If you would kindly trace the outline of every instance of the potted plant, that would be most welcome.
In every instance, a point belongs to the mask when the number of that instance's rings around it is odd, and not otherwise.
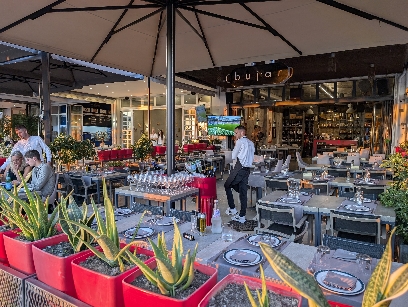
[[[392,257],[391,238],[394,234],[395,230],[393,230],[389,239],[382,257],[375,268],[365,290],[362,305],[362,307],[373,307],[388,306],[394,298],[398,297],[405,293],[408,289],[408,284],[407,280],[408,272],[408,264],[399,267],[394,273],[390,274],[391,270]],[[312,275],[303,270],[285,256],[264,243],[260,243],[261,249],[273,269],[282,280],[308,300],[310,306],[318,306],[327,307],[331,306],[326,299],[320,287]],[[331,304],[335,307],[335,302]]]
[[[226,301],[231,306],[237,306],[268,307],[282,304],[281,300],[284,300],[287,305],[300,307],[302,303],[302,297],[297,293],[292,291],[289,287],[272,282],[266,281],[262,265],[260,271],[261,275],[261,279],[252,277],[234,274],[229,274],[216,284],[204,298],[200,303],[198,307],[205,307],[209,306],[210,302],[215,300],[215,301],[225,305]],[[257,299],[252,295],[252,291],[256,291]],[[270,294],[267,292],[272,292],[275,294]],[[259,293],[259,289],[261,289],[261,293]]]
[[[60,134],[51,142],[50,147],[53,157],[58,163],[58,169],[60,169],[60,166],[64,164],[66,165],[68,171],[69,171],[70,165],[76,162],[77,158],[77,151],[76,153],[77,146],[77,142],[71,135]]]
[[[88,233],[79,227],[67,222],[68,221],[74,221],[91,227],[95,217],[95,212],[88,217],[88,208],[85,202],[80,209],[71,195],[67,198],[63,198],[59,207],[60,226],[65,234],[60,238],[38,241],[33,244],[33,258],[38,280],[50,286],[71,296],[76,297],[76,293],[72,276],[71,261],[76,258],[84,254],[88,249],[84,242],[91,244],[95,241]],[[69,204],[67,201],[69,199]]]
[[[408,262],[408,157],[407,152],[408,146],[408,142],[399,144],[401,145],[396,148],[396,153],[390,155],[387,160],[384,160],[380,167],[393,169],[394,175],[393,182],[383,193],[378,196],[382,204],[387,207],[391,207],[395,209],[397,230],[396,232],[399,243],[399,256],[401,262],[406,263]]]
[[[96,152],[94,146],[90,141],[91,140],[85,140],[81,141],[77,141],[75,145],[75,151],[76,157],[75,155],[76,160],[83,160],[83,164],[85,164],[84,161],[86,159],[92,159],[96,156]]]
[[[22,182],[28,201],[20,200],[18,193],[21,187],[15,187],[14,191],[8,192],[1,186],[2,194],[14,203],[11,207],[7,199],[3,197],[0,200],[0,207],[2,211],[2,215],[11,223],[20,229],[18,232],[8,233],[4,235],[4,244],[10,266],[26,274],[35,274],[35,269],[32,256],[32,246],[35,241],[41,240],[52,237],[58,233],[56,229],[58,205],[49,216],[48,206],[49,208],[48,197],[44,202],[36,192],[33,193],[29,190],[24,178]],[[21,214],[24,209],[25,215]]]
[[[81,229],[93,237],[95,241],[100,245],[96,247],[80,239],[89,251],[72,260],[72,274],[78,299],[93,306],[116,307],[123,307],[122,280],[137,269],[129,259],[129,255],[132,255],[133,259],[138,259],[135,254],[142,255],[146,258],[154,256],[152,252],[146,249],[140,248],[146,243],[134,241],[126,245],[120,243],[116,225],[113,206],[108,196],[105,180],[103,180],[103,186],[105,218],[103,218],[94,201],[91,202],[94,211],[97,224],[97,230],[93,230],[88,226],[80,222],[62,219],[68,223]],[[148,259],[147,263],[153,260]]]
[[[195,261],[197,246],[191,255],[190,249],[183,260],[183,248],[181,235],[176,223],[174,223],[174,234],[172,250],[170,256],[167,250],[164,232],[158,236],[158,245],[149,239],[149,242],[153,249],[155,257],[154,261],[145,264],[128,252],[129,259],[137,264],[139,268],[123,280],[123,293],[126,307],[139,306],[152,304],[156,307],[185,306],[183,307],[197,306],[201,300],[212,287],[216,284],[217,278],[217,269],[197,263]],[[191,287],[196,274],[199,274],[204,280],[201,285],[195,285]],[[148,283],[144,282],[142,274],[147,279]],[[192,289],[191,293],[183,293],[183,291],[188,291]]]
[[[145,161],[148,156],[152,153],[153,146],[152,141],[148,138],[146,134],[142,134],[142,135],[139,139],[135,144],[131,146],[133,150],[134,156],[137,159],[141,161]]]

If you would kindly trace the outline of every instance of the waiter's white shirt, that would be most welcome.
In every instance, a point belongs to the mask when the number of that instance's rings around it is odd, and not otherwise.
[[[235,146],[232,153],[232,159],[235,160],[238,158],[240,162],[243,167],[248,167],[252,166],[254,155],[255,150],[253,142],[251,141],[246,137],[242,137],[236,141]]]
[[[43,154],[42,156],[43,150],[45,153],[47,158],[47,162],[51,162],[52,158],[52,154],[50,149],[45,143],[41,137],[37,136],[30,136],[27,140],[23,139],[19,140],[14,146],[12,150],[10,155],[4,163],[0,168],[1,169],[5,169],[10,162],[11,160],[11,156],[15,151],[19,151],[24,155],[27,151],[32,150],[36,150],[40,153],[40,157],[43,162]]]

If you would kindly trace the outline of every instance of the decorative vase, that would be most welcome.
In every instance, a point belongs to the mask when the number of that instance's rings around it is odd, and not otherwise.
[[[116,276],[110,276],[99,273],[80,266],[80,263],[83,262],[90,257],[94,255],[92,251],[89,251],[72,260],[72,274],[77,296],[78,299],[92,306],[115,307],[123,307],[124,305],[122,286],[122,280],[138,269],[138,267],[135,267]],[[153,261],[154,252],[141,248],[137,248],[137,253],[152,256],[145,263],[147,264]],[[121,244],[122,249],[126,244]]]
[[[73,297],[76,297],[76,293],[73,280],[71,264],[72,260],[77,258],[90,251],[88,250],[64,257],[60,257],[47,252],[43,250],[45,247],[55,245],[62,242],[68,242],[68,236],[65,234],[61,234],[53,237],[48,240],[42,240],[35,242],[32,247],[33,258],[38,280],[48,285]]]
[[[138,269],[127,276],[123,281],[123,292],[125,307],[146,306],[151,305],[155,307],[186,307],[197,306],[204,296],[216,285],[217,279],[217,269],[197,263],[194,263],[194,268],[202,273],[211,276],[204,284],[188,297],[184,299],[178,299],[166,296],[137,287],[130,283],[144,273]],[[156,262],[155,260],[147,264],[152,269],[156,268]]]

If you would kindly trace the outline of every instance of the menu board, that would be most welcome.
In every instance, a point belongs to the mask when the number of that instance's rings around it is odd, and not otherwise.
[[[90,103],[86,104],[82,104],[83,108],[83,125],[85,126],[112,127],[112,118],[111,105],[102,103]]]

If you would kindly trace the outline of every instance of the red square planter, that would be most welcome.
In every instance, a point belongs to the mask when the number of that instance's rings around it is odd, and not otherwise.
[[[20,234],[15,232],[11,232],[4,234],[4,244],[8,260],[10,267],[15,269],[25,274],[30,275],[36,273],[33,259],[32,246],[35,242],[44,241],[52,239],[54,237],[47,238],[33,242],[26,242],[14,239],[16,237]]]
[[[0,232],[0,261],[3,265],[7,264],[8,266],[8,260],[7,255],[5,250],[4,241],[4,237],[2,237],[6,234],[12,233],[14,232],[10,230],[2,232]],[[18,231],[18,229],[14,230],[14,231]]]
[[[34,243],[32,248],[34,264],[38,280],[48,285],[73,297],[76,297],[76,293],[73,280],[71,264],[72,260],[81,256],[90,251],[87,250],[65,257],[60,257],[43,251],[44,247],[55,245],[62,242],[68,242],[68,235],[63,234],[52,237],[48,240],[41,240]]]
[[[190,307],[197,306],[202,299],[217,282],[217,269],[197,263],[194,264],[195,269],[211,277],[195,292],[185,299],[181,300],[155,293],[134,286],[130,283],[143,273],[138,269],[123,280],[123,292],[125,303],[125,307],[148,306],[150,305],[156,307]],[[147,265],[152,269],[156,267],[156,261],[152,261]]]
[[[123,307],[124,305],[122,286],[122,280],[139,268],[135,267],[127,271],[116,276],[107,276],[80,266],[79,264],[95,254],[89,251],[72,261],[72,273],[77,296],[78,299],[90,305],[97,307]],[[144,254],[152,257],[154,256],[153,252],[142,248],[137,248],[137,254]],[[148,263],[154,261],[154,258],[150,258],[144,263]],[[121,244],[121,248],[125,246],[125,244]]]
[[[243,285],[245,281],[250,289],[261,289],[262,285],[261,279],[252,277],[234,274],[230,274],[225,277],[212,288],[202,300],[197,307],[207,307],[211,299],[224,290],[227,285],[233,283]],[[278,284],[273,282],[267,281],[266,283],[267,289],[284,296],[296,298],[299,302],[297,306],[300,307],[302,304],[302,296],[296,292],[292,291],[292,289],[286,286]]]

